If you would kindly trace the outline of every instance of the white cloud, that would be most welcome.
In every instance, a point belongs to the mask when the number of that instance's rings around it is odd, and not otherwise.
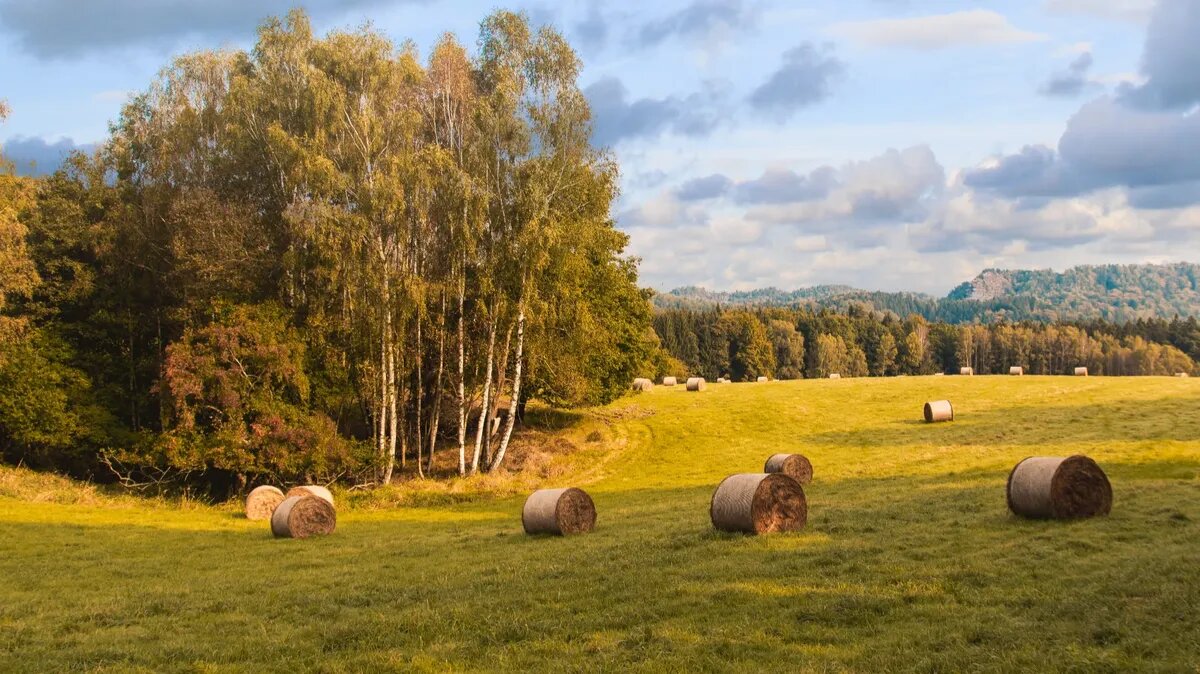
[[[1018,43],[1047,40],[1046,35],[1021,30],[1011,24],[1006,17],[994,11],[977,9],[944,14],[910,18],[870,20],[835,24],[831,30],[837,34],[872,46],[895,47],[929,50],[969,45]]]

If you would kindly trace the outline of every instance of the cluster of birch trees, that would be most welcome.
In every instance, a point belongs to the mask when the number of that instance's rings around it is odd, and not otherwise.
[[[577,84],[581,60],[552,27],[532,28],[524,15],[499,10],[483,20],[474,54],[447,34],[423,58],[409,42],[398,46],[370,27],[315,36],[303,11],[263,23],[253,50],[202,51],[179,57],[125,107],[101,153],[79,158],[40,186],[40,202],[27,217],[32,251],[45,282],[26,307],[73,347],[68,364],[92,379],[100,407],[135,438],[123,444],[157,446],[155,459],[239,473],[282,470],[230,459],[230,444],[252,445],[273,432],[277,447],[293,408],[331,418],[340,436],[370,447],[373,475],[386,484],[400,467],[424,474],[448,451],[460,475],[502,466],[525,401],[534,396],[554,404],[598,403],[618,396],[656,350],[647,294],[637,287],[636,263],[622,254],[628,238],[614,228],[609,208],[617,193],[618,167],[608,151],[592,146],[590,110]],[[83,298],[58,301],[84,273],[92,275]],[[175,434],[168,446],[144,439]]]

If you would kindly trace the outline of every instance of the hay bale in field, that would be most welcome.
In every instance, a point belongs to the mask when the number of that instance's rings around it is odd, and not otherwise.
[[[960,370],[960,375],[967,376],[973,376],[974,372],[972,367],[961,367]]]
[[[939,372],[933,374],[933,376],[944,376],[945,373]]]
[[[1074,376],[1088,376],[1088,367],[1074,367]]]
[[[1187,378],[1190,376],[1189,373],[1185,372],[1179,372],[1175,374],[1175,376],[1181,378]]]
[[[271,485],[262,485],[251,490],[245,500],[245,513],[248,520],[256,521],[269,519],[276,508],[285,498],[283,491]]]
[[[316,535],[326,535],[332,533],[336,526],[336,512],[331,502],[323,498],[309,494],[300,494],[286,497],[271,515],[271,529],[274,537],[305,538]]]
[[[924,406],[924,418],[926,422],[930,423],[946,421],[951,421],[955,418],[952,404],[947,400],[934,401],[926,402]]]
[[[287,492],[286,496],[289,497],[301,495],[312,495],[327,501],[330,505],[334,505],[334,499],[330,490],[325,487],[317,485],[303,485],[294,487]]]
[[[807,503],[802,487],[797,481],[783,473],[747,473],[731,475],[720,483],[713,495],[710,506],[710,517],[714,527],[720,531],[757,534],[799,530],[805,526],[807,519]]]
[[[662,385],[670,387],[677,385],[678,381],[676,377],[672,376],[664,376],[662,380]]]
[[[1010,473],[1006,489],[1007,506],[1014,514],[1031,518],[1067,519],[1106,515],[1110,512],[1112,500],[1111,486],[1103,470],[1091,459],[1081,454],[1069,457],[1029,457],[1018,463]]]
[[[764,473],[781,473],[792,478],[802,485],[811,484],[813,472],[812,464],[804,455],[792,453],[777,453],[768,458],[764,466]]]
[[[705,390],[706,382],[704,378],[698,377],[692,377],[687,380],[686,385],[686,391],[701,391]]]
[[[538,489],[527,498],[522,511],[522,522],[524,530],[527,534],[549,534],[564,535],[589,532],[594,528],[596,517],[594,502],[586,492],[578,488]]]
[[[633,382],[632,387],[634,391],[649,391],[653,389],[653,383],[647,378],[636,378]]]
[[[760,376],[756,378],[756,382],[760,383],[764,383],[769,381],[769,378],[765,376]]]
[[[1019,376],[1023,376],[1023,366],[1012,366],[1009,370],[1009,375]]]
[[[831,379],[840,379],[841,375],[838,373],[831,373],[828,378]]]

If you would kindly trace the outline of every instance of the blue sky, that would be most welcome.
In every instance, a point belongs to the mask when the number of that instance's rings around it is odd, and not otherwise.
[[[582,83],[595,111],[597,140],[612,146],[621,161],[623,194],[612,212],[642,261],[642,283],[660,289],[693,284],[719,289],[846,283],[864,288],[942,293],[986,267],[1058,268],[1084,263],[1200,260],[1200,39],[1200,0],[1032,0],[1021,2],[682,0],[655,3],[575,1],[507,4],[565,32],[585,60]],[[69,147],[101,141],[128,92],[142,90],[173,54],[199,48],[250,46],[259,18],[284,12],[293,4],[284,0],[90,0],[0,0],[0,95],[14,110],[0,132],[4,150],[24,171],[45,170]],[[319,30],[371,23],[397,41],[409,38],[425,49],[445,30],[473,45],[478,22],[497,3],[384,0],[311,0],[305,4]]]

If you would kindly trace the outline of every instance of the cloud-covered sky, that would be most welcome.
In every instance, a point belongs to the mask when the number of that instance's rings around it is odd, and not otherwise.
[[[951,0],[666,0],[654,4],[629,0],[512,0],[536,21],[553,23],[577,46],[585,62],[582,85],[594,108],[596,142],[612,147],[621,161],[623,192],[612,213],[642,261],[642,283],[661,289],[693,284],[722,289],[843,283],[867,288],[942,293],[986,267],[1059,268],[1082,263],[1200,260],[1200,39],[1200,0],[1049,0],[956,2]],[[5,152],[24,172],[49,171],[71,147],[100,142],[128,92],[142,90],[171,56],[191,49],[249,45],[261,16],[287,11],[289,0],[88,0],[0,0],[0,95],[14,110],[0,133]],[[473,45],[478,23],[496,0],[306,0],[319,30],[370,23],[398,40],[410,38],[426,49],[447,29]]]

